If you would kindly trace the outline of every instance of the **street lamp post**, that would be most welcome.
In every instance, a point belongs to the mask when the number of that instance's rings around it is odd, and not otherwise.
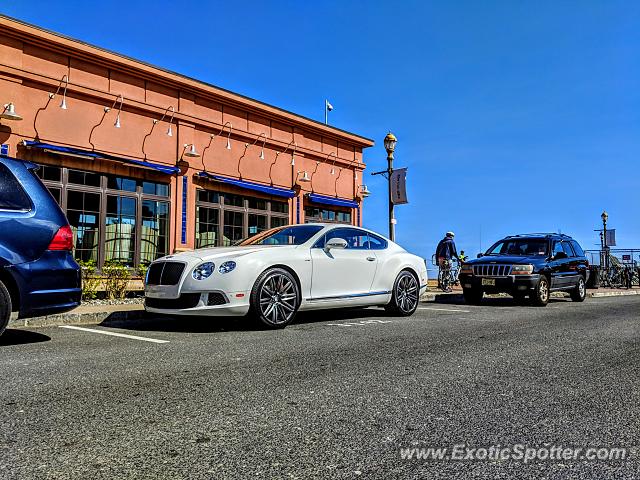
[[[607,233],[606,226],[608,218],[608,215],[606,211],[602,211],[601,217],[603,224],[603,233],[602,231],[603,239],[602,243],[603,247],[604,265],[605,270],[608,270],[609,265],[609,259],[607,241]]]
[[[393,171],[394,150],[398,139],[390,132],[385,136],[384,142],[384,146],[387,153],[388,169],[387,168],[388,191],[389,199],[388,197],[389,219],[389,237],[391,241],[395,241],[395,228],[396,220],[394,216],[394,205],[392,201],[392,187],[391,178]]]

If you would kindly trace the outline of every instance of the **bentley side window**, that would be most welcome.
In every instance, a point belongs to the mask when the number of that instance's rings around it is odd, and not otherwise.
[[[382,250],[386,249],[388,245],[386,240],[370,233],[368,235],[368,248],[372,250]]]
[[[364,250],[369,248],[369,236],[367,232],[354,228],[336,228],[326,233],[324,243],[331,239],[336,238],[344,239],[347,243],[347,249],[353,250],[356,249]]]

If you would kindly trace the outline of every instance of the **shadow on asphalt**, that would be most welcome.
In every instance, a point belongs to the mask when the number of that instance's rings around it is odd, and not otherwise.
[[[232,331],[259,331],[265,329],[247,317],[218,317],[196,316],[175,316],[152,314],[145,314],[142,318],[134,320],[124,320],[116,318],[107,318],[100,325],[105,327],[139,331],[153,331],[199,333],[210,333]],[[311,324],[328,321],[351,320],[361,320],[373,317],[384,317],[391,316],[382,308],[347,308],[305,312],[299,313],[291,325]]]
[[[511,307],[518,306],[524,308],[541,308],[532,305],[527,298],[524,303],[518,303],[511,297],[505,296],[503,297],[484,297],[480,305],[480,306],[503,307]],[[469,306],[461,296],[444,294],[442,295],[436,295],[436,299],[435,302],[429,302],[428,305],[441,304],[464,306]],[[567,297],[565,298],[551,298],[548,304],[571,302],[571,298]]]
[[[31,331],[19,329],[7,329],[0,337],[0,347],[6,346],[27,344],[45,342],[51,340],[49,336],[39,333]]]

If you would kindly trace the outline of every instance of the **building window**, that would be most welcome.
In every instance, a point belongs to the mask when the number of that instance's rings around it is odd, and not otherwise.
[[[74,235],[74,257],[83,261],[94,261],[99,269],[108,261],[116,261],[131,267],[141,264],[147,264],[169,252],[169,216],[170,208],[168,183],[136,179],[45,165],[38,170],[38,174],[67,216]]]
[[[305,209],[305,222],[307,223],[314,222],[337,223],[351,224],[352,215],[350,211],[336,210],[311,206],[307,206]]]
[[[199,189],[197,193],[196,214],[196,233],[195,244],[196,248],[200,248],[216,246],[228,246],[268,229],[289,224],[289,205],[285,202],[263,198],[246,196],[238,194],[223,193],[209,190]]]

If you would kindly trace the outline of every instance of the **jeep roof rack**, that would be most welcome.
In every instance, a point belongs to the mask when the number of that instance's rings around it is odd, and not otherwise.
[[[533,237],[544,237],[546,238],[555,237],[572,238],[568,235],[559,233],[537,232],[536,233],[532,233],[520,234],[507,236],[504,238],[512,238]]]

